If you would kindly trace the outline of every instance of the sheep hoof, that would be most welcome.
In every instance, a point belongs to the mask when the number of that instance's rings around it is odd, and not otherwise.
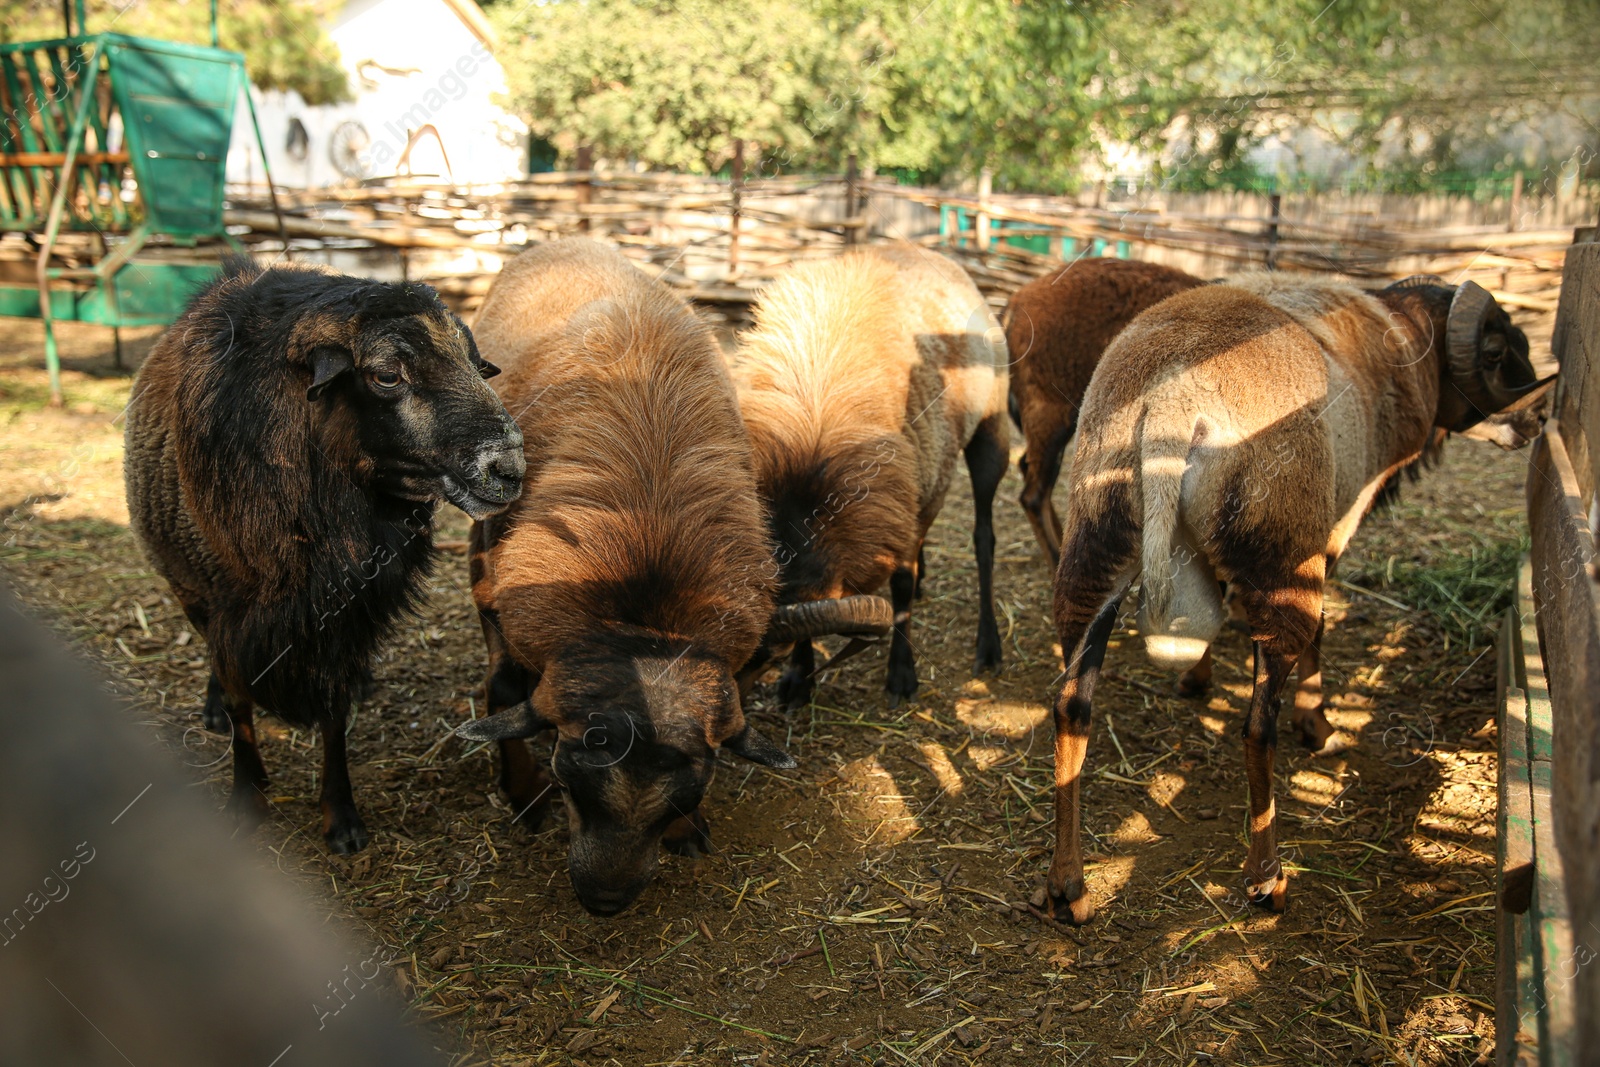
[[[1281,914],[1286,910],[1288,879],[1286,875],[1281,874],[1275,878],[1260,882],[1246,883],[1246,896],[1252,904],[1269,909],[1274,913]]]
[[[370,841],[370,836],[359,814],[353,808],[336,815],[324,831],[324,840],[331,851],[339,855],[352,855],[366,848]]]
[[[989,672],[996,674],[1000,673],[1002,662],[1002,652],[998,637],[988,640],[980,637],[978,644],[975,661],[974,674]]]
[[[679,818],[669,825],[662,838],[662,846],[670,853],[692,859],[708,855],[713,851],[707,821],[698,810],[689,815]]]
[[[784,670],[777,683],[777,695],[780,703],[785,710],[795,710],[810,705],[815,684],[809,673],[790,667]]]
[[[200,713],[203,728],[210,732],[226,735],[231,734],[231,723],[220,687],[209,688],[206,701]]]
[[[918,682],[914,666],[909,663],[891,663],[885,689],[890,694],[890,707],[898,707],[901,702],[915,698],[918,690]]]
[[[270,803],[259,787],[252,785],[236,785],[230,794],[227,804],[227,810],[233,818],[238,829],[245,834],[253,833],[265,819],[270,811]]]
[[[1297,717],[1296,724],[1303,744],[1314,756],[1325,756],[1335,754],[1347,747],[1342,741],[1337,732],[1325,718],[1322,708],[1318,708]]]
[[[1095,909],[1082,877],[1068,881],[1059,891],[1052,889],[1049,894],[1049,912],[1052,918],[1076,926],[1083,926],[1095,917]]]

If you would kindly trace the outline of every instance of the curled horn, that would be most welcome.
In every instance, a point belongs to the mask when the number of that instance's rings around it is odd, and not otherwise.
[[[1485,288],[1469,279],[1458,286],[1450,306],[1446,322],[1446,350],[1451,376],[1466,380],[1483,374],[1479,364],[1479,342],[1485,322],[1495,304],[1493,297]]]
[[[893,627],[893,607],[881,596],[859,595],[832,599],[819,600],[779,606],[775,611],[767,635],[768,642],[782,643],[810,637],[831,634],[850,636],[881,636]]]
[[[1432,274],[1419,274],[1406,277],[1390,284],[1387,288],[1394,289],[1405,289],[1432,286],[1449,287],[1449,283],[1439,276]]]
[[[514,706],[491,716],[470,721],[457,728],[454,734],[466,740],[485,742],[530,737],[553,727],[533,707],[531,700],[526,700]]]

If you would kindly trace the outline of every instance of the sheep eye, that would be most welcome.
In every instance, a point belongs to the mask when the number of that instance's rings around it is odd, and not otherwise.
[[[377,371],[370,377],[373,383],[383,389],[396,389],[402,384],[403,378],[397,371]]]

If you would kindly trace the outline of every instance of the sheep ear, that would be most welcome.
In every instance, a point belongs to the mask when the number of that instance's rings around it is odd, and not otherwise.
[[[775,769],[785,770],[797,768],[798,763],[791,755],[756,731],[754,727],[747,724],[741,732],[723,742],[723,747],[749,761]]]
[[[456,729],[456,735],[466,740],[486,742],[530,737],[553,727],[534,708],[531,700],[526,700],[497,714],[468,722]]]
[[[309,401],[316,401],[326,388],[336,377],[353,369],[353,360],[349,351],[341,347],[324,345],[316,347],[310,354],[310,361],[313,372],[313,380],[306,394]]]
[[[493,378],[501,373],[501,369],[488,361],[480,358],[479,365],[479,370],[480,376],[484,379]]]

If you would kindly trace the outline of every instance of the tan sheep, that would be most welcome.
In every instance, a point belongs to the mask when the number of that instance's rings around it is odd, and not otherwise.
[[[735,377],[782,573],[772,646],[793,638],[784,621],[802,612],[815,632],[867,632],[884,614],[876,591],[890,585],[894,628],[886,689],[896,701],[915,694],[918,681],[909,637],[912,599],[923,575],[922,544],[945,499],[958,456],[964,454],[973,485],[980,596],[977,669],[998,668],[1002,653],[993,611],[993,496],[1009,460],[1005,408],[1007,359],[1003,335],[979,292],[956,263],[908,243],[873,247],[791,268],[761,295],[756,325],[744,338],[734,361]],[[809,700],[815,669],[811,642],[797,639],[779,694],[791,707]]]
[[[1264,273],[1177,294],[1141,315],[1111,343],[1085,395],[1055,594],[1055,613],[1068,670],[1056,706],[1056,849],[1047,884],[1052,905],[1082,923],[1092,915],[1079,845],[1079,798],[1094,684],[1123,596],[1137,577],[1143,584],[1139,630],[1155,663],[1179,671],[1201,664],[1223,620],[1219,578],[1236,588],[1256,645],[1256,683],[1245,725],[1250,844],[1245,870],[1249,899],[1282,911],[1288,881],[1278,861],[1272,781],[1280,693],[1298,662],[1303,692],[1319,694],[1323,582],[1381,487],[1421,454],[1437,429],[1461,432],[1530,393],[1536,386],[1526,338],[1482,287],[1407,284],[1369,294],[1334,281]],[[1329,729],[1320,709],[1296,700],[1295,719],[1310,741],[1319,745]]]

